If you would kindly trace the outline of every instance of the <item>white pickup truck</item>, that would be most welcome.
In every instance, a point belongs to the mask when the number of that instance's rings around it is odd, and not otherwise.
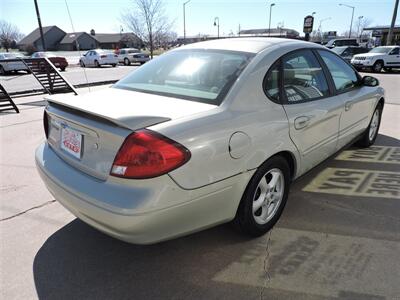
[[[381,72],[382,69],[389,71],[393,68],[400,68],[400,46],[383,46],[374,48],[367,53],[360,54],[354,55],[351,60],[351,64],[357,69],[367,68],[371,69],[375,72]]]

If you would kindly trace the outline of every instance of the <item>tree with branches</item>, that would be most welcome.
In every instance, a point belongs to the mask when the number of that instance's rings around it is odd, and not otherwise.
[[[129,29],[140,38],[143,42],[150,50],[150,55],[152,59],[156,41],[160,40],[160,37],[164,37],[169,35],[170,29],[172,27],[172,23],[168,19],[165,14],[164,6],[162,0],[132,0],[133,4],[133,8],[127,12],[122,14],[122,20]]]
[[[22,35],[19,30],[16,26],[10,23],[3,20],[0,20],[0,42],[1,46],[5,48],[7,53],[13,44],[17,41],[22,38]]]

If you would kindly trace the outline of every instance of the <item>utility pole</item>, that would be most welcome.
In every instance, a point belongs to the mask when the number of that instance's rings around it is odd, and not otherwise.
[[[39,10],[37,2],[37,0],[34,0],[34,1],[36,12],[37,17],[38,21],[39,29],[41,37],[42,47],[43,47],[43,51],[46,51],[45,41],[44,38],[42,26],[41,21]]]
[[[397,15],[397,12],[399,4],[399,0],[396,0],[394,9],[393,14],[392,20],[387,39],[386,45],[391,45],[393,32]]]

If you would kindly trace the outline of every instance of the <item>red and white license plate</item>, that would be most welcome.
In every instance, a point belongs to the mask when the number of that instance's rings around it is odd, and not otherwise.
[[[81,157],[82,141],[82,134],[81,134],[77,131],[71,128],[64,125],[61,128],[61,149],[78,159],[82,158]]]

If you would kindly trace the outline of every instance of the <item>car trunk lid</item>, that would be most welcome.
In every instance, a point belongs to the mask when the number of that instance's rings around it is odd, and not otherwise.
[[[50,106],[46,108],[49,127],[48,142],[55,152],[68,163],[86,173],[104,181],[108,176],[115,156],[126,137],[133,131],[160,123],[212,109],[216,107],[215,105],[205,104],[189,101],[113,88],[86,94],[81,96],[61,95],[47,97]]]

